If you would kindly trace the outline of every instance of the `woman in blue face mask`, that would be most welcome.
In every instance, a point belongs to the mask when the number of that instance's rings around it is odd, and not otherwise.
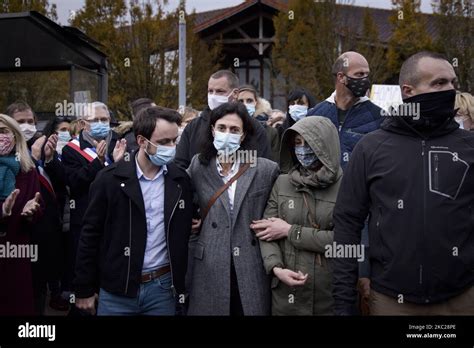
[[[244,104],[250,116],[258,120],[265,130],[267,136],[267,140],[270,146],[272,153],[271,159],[277,163],[279,159],[280,139],[277,129],[267,126],[267,121],[272,110],[269,102],[259,97],[257,92],[253,86],[247,85],[239,87],[238,97],[238,101]]]
[[[188,171],[195,189],[201,217],[200,232],[191,239],[188,271],[190,284],[189,315],[268,315],[270,311],[269,284],[263,266],[257,240],[250,230],[251,221],[261,218],[271,187],[279,172],[277,163],[263,158],[257,158],[255,149],[251,148],[249,140],[254,131],[249,114],[242,103],[226,103],[212,111],[207,136],[204,140],[201,153],[193,157]]]
[[[56,149],[57,154],[60,156],[64,147],[72,138],[70,131],[71,122],[77,119],[75,116],[59,116],[51,119],[46,125],[42,133],[48,137],[53,134],[58,134],[58,139]]]
[[[272,315],[331,315],[333,310],[332,285],[332,274],[326,252],[333,242],[333,226],[332,217],[338,191],[342,177],[342,170],[340,166],[340,150],[337,130],[330,120],[322,117],[315,116],[306,118],[296,123],[283,134],[281,157],[291,161],[292,166],[288,173],[280,175],[275,183],[262,220],[254,222],[251,226],[260,240],[260,245],[266,271],[273,276],[271,289],[272,293]],[[287,301],[291,297],[295,301]]]
[[[277,128],[281,136],[286,129],[290,127],[298,121],[304,118],[309,110],[316,105],[316,100],[313,95],[303,88],[298,87],[293,90],[290,93],[287,100],[288,109],[287,110],[287,115],[286,119],[281,126]]]

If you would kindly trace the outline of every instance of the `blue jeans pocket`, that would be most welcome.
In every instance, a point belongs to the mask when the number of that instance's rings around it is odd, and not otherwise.
[[[156,282],[161,289],[166,290],[171,290],[172,285],[172,281],[171,272],[167,272],[169,273],[163,275],[158,278],[157,278],[153,281]]]

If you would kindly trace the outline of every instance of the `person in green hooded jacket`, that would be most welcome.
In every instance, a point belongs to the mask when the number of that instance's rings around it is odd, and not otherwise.
[[[280,156],[294,165],[287,174],[280,175],[274,185],[265,211],[263,220],[255,221],[250,226],[255,232],[260,241],[260,246],[266,272],[274,276],[271,283],[272,299],[272,315],[333,315],[332,278],[331,266],[324,255],[333,242],[333,228],[332,215],[342,177],[342,170],[340,166],[340,148],[337,130],[331,121],[324,117],[315,116],[302,119],[283,133]]]

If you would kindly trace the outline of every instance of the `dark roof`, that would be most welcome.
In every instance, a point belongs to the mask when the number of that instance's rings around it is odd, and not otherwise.
[[[95,46],[96,42],[77,29],[68,27],[63,27],[37,12],[31,11],[29,12],[0,14],[0,48],[0,71],[57,70],[68,70],[71,66],[75,65],[90,69],[107,68],[106,55]],[[14,64],[16,58],[21,58],[21,65],[16,68]]]
[[[338,5],[338,8],[341,22],[354,31],[359,37],[362,33],[364,12],[366,7],[343,5]],[[387,9],[369,8],[370,12],[379,32],[379,41],[387,44],[391,37],[393,29],[392,23],[390,21],[390,17],[394,14],[394,10]],[[426,22],[426,29],[429,36],[433,38],[437,36],[436,24],[434,15],[426,14],[423,13],[422,16]]]
[[[240,4],[236,6],[220,9],[198,13],[196,13],[196,18],[195,23],[194,32],[197,33],[230,17],[250,7],[259,3],[266,5],[273,8],[277,10],[284,10],[286,7],[285,1],[267,0],[246,0]]]
[[[240,4],[235,6],[204,12],[196,13],[194,32],[198,33],[258,3],[262,3],[279,11],[288,10],[288,0],[245,0]],[[365,7],[349,5],[337,5],[340,17],[341,24],[350,28],[353,33],[360,36],[363,28],[362,24]],[[369,8],[379,32],[379,40],[383,43],[387,43],[392,35],[392,25],[388,19],[394,12],[394,10],[373,8]],[[432,37],[436,37],[437,33],[435,22],[435,16],[430,14],[422,14],[426,21],[428,34]]]

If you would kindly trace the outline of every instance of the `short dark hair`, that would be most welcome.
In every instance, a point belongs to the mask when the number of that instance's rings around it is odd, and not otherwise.
[[[405,60],[401,67],[399,75],[399,82],[400,88],[403,84],[408,83],[416,87],[420,81],[420,77],[418,74],[418,65],[419,61],[423,58],[430,58],[442,60],[448,60],[443,54],[427,51],[421,51],[411,56]]]
[[[209,126],[204,138],[201,141],[201,152],[199,156],[199,159],[202,164],[208,165],[213,157],[217,156],[217,151],[213,143],[212,128],[219,119],[230,114],[237,114],[242,121],[243,125],[243,131],[246,135],[240,146],[240,150],[257,150],[255,149],[251,140],[254,134],[254,128],[252,124],[252,120],[246,108],[242,103],[236,102],[231,102],[229,103],[225,103],[211,111]]]
[[[158,119],[163,119],[171,123],[175,123],[179,126],[181,123],[181,118],[180,114],[176,111],[172,109],[156,106],[153,106],[140,110],[136,116],[133,121],[133,128],[135,137],[141,135],[147,139],[150,139],[156,127],[156,123]]]
[[[136,117],[138,115],[139,111],[145,108],[152,106],[152,104],[155,102],[151,99],[149,98],[139,98],[130,103],[130,106],[132,110],[132,118]]]
[[[216,79],[223,78],[221,77],[226,77],[226,78],[231,89],[235,89],[239,87],[239,78],[232,71],[228,70],[220,70],[211,75],[211,78]]]
[[[289,106],[291,102],[301,99],[305,95],[308,100],[308,104],[309,104],[308,108],[313,108],[316,104],[316,98],[310,93],[305,89],[300,87],[297,87],[291,91],[288,97],[288,106]]]
[[[8,106],[5,112],[8,116],[13,117],[14,114],[18,112],[21,112],[29,110],[33,113],[35,119],[36,119],[36,115],[34,113],[32,109],[26,102],[22,101],[16,101]]]
[[[51,119],[49,121],[45,126],[42,133],[47,137],[51,136],[51,135],[56,133],[56,129],[60,123],[65,122],[69,123],[69,125],[72,121],[76,120],[76,116],[56,116],[58,117],[54,117]]]

